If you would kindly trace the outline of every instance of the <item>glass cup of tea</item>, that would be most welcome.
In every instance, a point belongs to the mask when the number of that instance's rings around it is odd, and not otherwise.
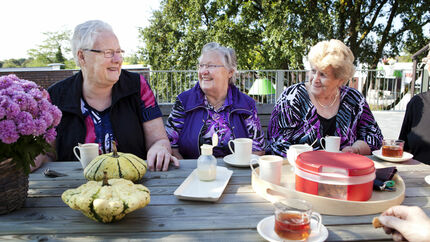
[[[317,223],[317,229],[316,233],[319,233],[322,222],[322,219],[320,214],[312,211],[312,205],[306,201],[301,199],[284,199],[275,203],[275,220],[274,231],[281,239],[286,240],[306,240],[310,236],[311,232],[311,220],[315,219]]]
[[[388,139],[384,139],[382,142],[382,156],[390,157],[394,157],[401,158],[403,155],[404,141],[402,140]]]

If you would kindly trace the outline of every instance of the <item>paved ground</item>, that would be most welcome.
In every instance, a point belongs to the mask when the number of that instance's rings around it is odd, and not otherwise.
[[[399,136],[401,126],[403,121],[404,115],[404,111],[374,111],[372,112],[381,129],[384,138],[390,138],[397,139]]]

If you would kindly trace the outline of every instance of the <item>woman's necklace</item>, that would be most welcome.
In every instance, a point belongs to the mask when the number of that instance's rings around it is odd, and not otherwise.
[[[222,107],[223,103],[224,105],[225,100],[222,100],[218,102],[213,105],[208,101],[211,106],[212,106],[214,110],[217,110]]]
[[[325,105],[321,104],[317,98],[317,97],[314,96],[314,97],[319,105],[324,108],[328,108],[332,107],[335,103],[338,97],[340,92],[338,91],[340,90],[338,90],[336,95],[333,101],[329,105]]]

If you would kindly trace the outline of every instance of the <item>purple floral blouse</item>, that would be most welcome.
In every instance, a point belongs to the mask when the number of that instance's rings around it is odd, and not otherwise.
[[[227,98],[222,107],[216,110],[212,107],[206,99],[204,103],[208,109],[209,116],[202,129],[199,139],[199,145],[212,143],[211,139],[213,134],[217,133],[219,140],[218,146],[214,150],[214,155],[218,157],[225,156],[231,153],[228,147],[228,141],[233,138],[231,127],[228,123],[229,108],[231,100]],[[174,105],[166,123],[166,131],[171,144],[172,148],[178,148],[178,143],[180,134],[184,126],[185,114],[183,106],[179,99],[176,99],[175,105]],[[249,134],[249,138],[253,140],[253,151],[260,151],[264,150],[264,134],[262,131],[260,121],[257,115],[257,109],[252,110],[252,115],[245,119],[245,123]]]
[[[318,116],[316,108],[311,101],[304,83],[301,83],[291,86],[286,89],[277,101],[270,119],[268,129],[268,146],[266,151],[285,156],[286,152],[290,145],[295,144],[302,144],[306,143],[311,144],[317,140],[313,146],[314,150],[321,149],[319,141],[323,130]],[[340,90],[340,104],[338,112],[336,116],[336,127],[335,136],[341,137],[341,149],[347,146],[351,146],[356,140],[362,140],[366,142],[372,151],[381,148],[383,136],[380,129],[364,97],[358,90],[344,86]]]

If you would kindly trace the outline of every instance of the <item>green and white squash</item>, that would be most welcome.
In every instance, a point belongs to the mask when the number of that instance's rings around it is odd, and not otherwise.
[[[102,181],[90,181],[82,185],[75,189],[66,190],[62,195],[62,200],[73,209],[81,211],[87,217],[96,221],[106,223],[117,221],[123,218],[127,214],[133,211],[146,206],[150,201],[150,190],[141,184],[135,184],[128,180],[124,179],[108,179],[106,178]]]
[[[98,156],[91,161],[84,170],[84,174],[85,178],[89,180],[100,181],[103,179],[105,170],[107,173],[107,179],[118,178],[122,178],[133,181],[135,183],[142,179],[147,170],[147,163],[135,155],[129,153],[125,153],[117,152],[115,142],[113,142],[113,152],[111,153],[105,154]]]

